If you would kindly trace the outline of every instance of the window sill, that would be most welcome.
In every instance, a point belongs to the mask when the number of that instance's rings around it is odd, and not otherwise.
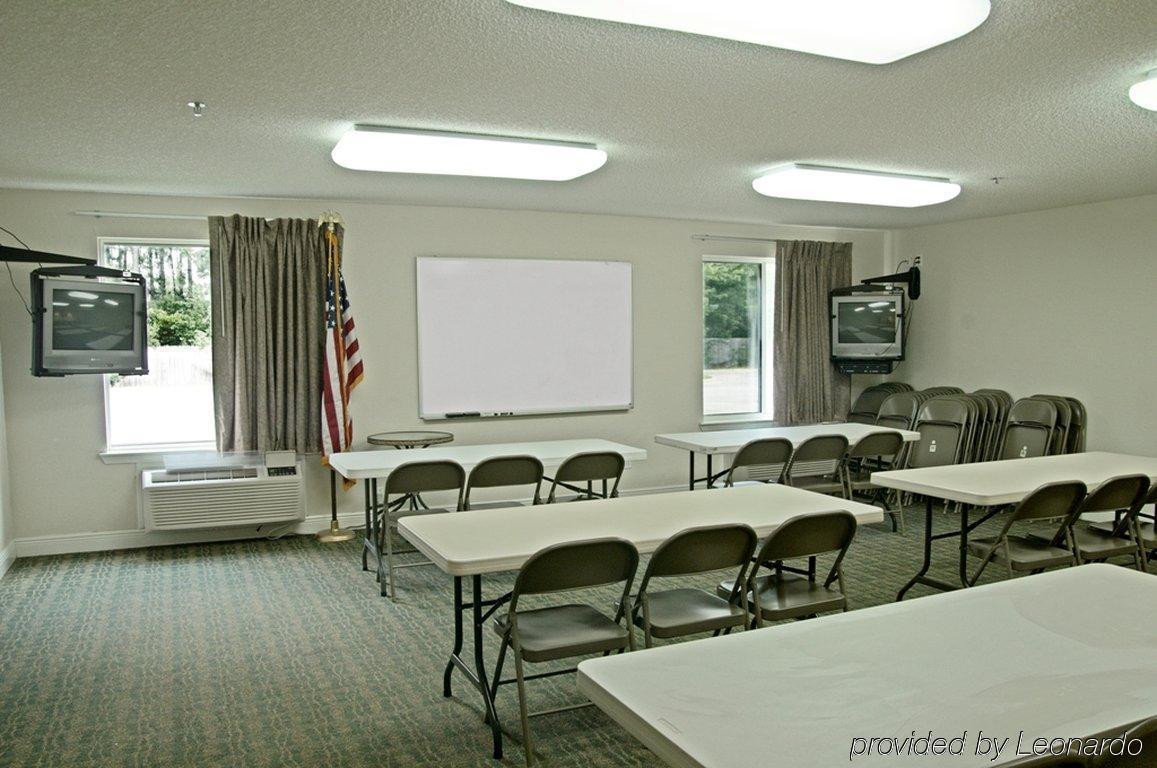
[[[722,415],[702,416],[700,422],[700,428],[716,428],[725,426],[732,429],[749,428],[760,428],[777,426],[770,414],[740,414],[736,415]]]
[[[216,452],[216,445],[212,443],[202,443],[192,444],[161,446],[139,446],[110,449],[103,451],[98,454],[102,462],[107,465],[130,464],[153,467],[159,467],[163,465],[163,456],[186,453]]]

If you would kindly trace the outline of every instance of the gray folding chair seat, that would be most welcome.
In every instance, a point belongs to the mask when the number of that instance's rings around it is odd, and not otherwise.
[[[519,612],[518,627],[524,661],[542,662],[620,649],[628,644],[629,629],[590,606],[579,604],[572,604]],[[510,631],[510,616],[504,615],[496,619],[492,627],[496,634],[504,638]]]
[[[1072,525],[1087,495],[1085,483],[1074,481],[1045,484],[1027,495],[1012,511],[998,535],[972,538],[968,543],[968,553],[981,559],[980,565],[969,581],[970,586],[975,584],[990,562],[1003,563],[1010,571],[1038,571],[1053,567],[1078,564],[1071,540]],[[1054,536],[1038,538],[1032,535],[1011,535],[1010,530],[1015,523],[1041,521],[1058,518],[1062,521]]]
[[[1111,532],[1092,527],[1074,528],[1073,535],[1073,541],[1082,562],[1093,562],[1119,556],[1134,556],[1139,570],[1145,570],[1141,567],[1138,543],[1130,537],[1126,538],[1115,535]]]
[[[1075,564],[1074,555],[1069,549],[1053,546],[1042,542],[1035,536],[1009,535],[1005,538],[1006,547],[999,547],[992,560],[1001,564],[1010,565],[1013,570],[1022,571],[1032,571],[1065,565]],[[986,537],[971,539],[968,544],[969,554],[979,557],[984,557],[990,548],[1000,541],[999,537]]]
[[[793,453],[793,443],[785,438],[755,439],[741,447],[735,454],[725,477],[724,487],[731,487],[745,484],[782,482]],[[736,474],[741,470],[748,472],[757,471],[767,478],[762,480],[736,480]]]
[[[757,544],[757,535],[750,526],[730,524],[689,529],[671,536],[656,549],[649,562],[632,605],[631,612],[633,622],[644,631],[645,645],[651,647],[653,637],[670,638],[705,632],[727,632],[733,628],[745,626],[748,620],[747,606],[742,604],[744,590],[735,589],[722,597],[697,588],[683,587],[661,591],[652,589],[653,580],[674,577],[683,577],[729,569],[738,574],[736,582],[743,584]]]
[[[757,628],[763,626],[763,622],[800,618],[834,610],[847,610],[846,591],[843,578],[842,562],[855,535],[857,524],[855,517],[846,511],[797,516],[780,525],[763,543],[755,559],[755,565],[746,584],[748,605],[754,615]],[[832,553],[836,556],[824,582],[815,581],[815,557]],[[782,561],[808,558],[806,577],[790,573]],[[729,580],[718,584],[717,594],[722,596],[734,594],[737,582]],[[767,577],[759,574],[760,568],[772,571]]]
[[[784,573],[778,576],[769,576],[756,579],[753,592],[748,601],[753,606],[757,601],[765,619],[774,620],[789,619],[846,609],[846,596],[841,591],[798,575]]]
[[[744,608],[716,595],[692,588],[679,588],[651,594],[649,598],[649,614],[650,632],[652,636],[665,639],[703,632],[713,632],[742,626],[747,622],[748,612]],[[635,624],[642,625],[642,617]]]

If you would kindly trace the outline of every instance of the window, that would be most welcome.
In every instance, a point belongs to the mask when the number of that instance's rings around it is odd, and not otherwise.
[[[150,373],[146,376],[105,376],[107,446],[110,452],[212,447],[215,441],[210,330],[209,247],[204,241],[121,240],[103,239],[99,243],[101,262],[107,266],[143,274],[148,286],[148,361]]]
[[[770,419],[772,411],[771,378],[774,287],[774,260],[769,258],[709,257],[703,260],[703,415],[715,420]]]

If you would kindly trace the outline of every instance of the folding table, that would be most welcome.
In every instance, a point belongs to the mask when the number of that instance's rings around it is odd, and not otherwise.
[[[1086,565],[903,603],[897,603],[635,653],[583,661],[578,668],[578,690],[667,763],[678,768],[740,768],[760,766],[886,768],[941,765],[974,768],[1012,763],[1036,738],[1114,736],[1157,712],[1157,578],[1116,566]],[[963,740],[961,755],[864,755],[867,738],[911,739],[929,736]],[[977,751],[981,738],[1009,739],[999,758]]]
[[[1092,489],[1111,477],[1129,474],[1142,474],[1157,480],[1157,458],[1102,452],[1090,452],[1062,455],[889,471],[873,473],[870,482],[879,486],[925,496],[924,560],[921,569],[897,594],[900,601],[911,587],[920,584],[946,590],[957,589],[955,585],[926,575],[931,565],[931,545],[934,540],[959,537],[959,577],[963,586],[968,586],[967,545],[969,533],[997,513],[1005,505],[1015,504],[1041,485],[1064,481],[1082,481]],[[936,534],[932,531],[933,505],[936,499],[959,503],[960,529]],[[970,521],[970,507],[988,508],[978,520]]]
[[[362,450],[332,454],[328,465],[348,480],[363,481],[364,490],[365,527],[363,536],[362,565],[364,571],[368,568],[367,556],[379,557],[373,525],[378,516],[379,507],[378,482],[388,477],[393,470],[404,464],[421,461],[449,460],[459,463],[468,473],[475,465],[492,458],[515,455],[531,455],[537,457],[546,468],[556,468],[567,458],[577,453],[607,451],[614,451],[623,455],[627,466],[647,458],[646,450],[601,439],[572,439],[564,440],[493,444],[426,447],[400,451]]]
[[[726,470],[713,472],[713,456],[734,454],[745,444],[756,439],[787,438],[795,447],[811,437],[826,435],[842,435],[848,439],[849,444],[853,444],[866,435],[882,432],[899,432],[906,443],[919,440],[919,432],[855,423],[831,423],[798,426],[677,433],[660,434],[655,436],[655,442],[688,451],[689,463],[689,489],[693,491],[697,483],[703,483],[709,488],[713,487],[715,482]],[[695,458],[698,453],[706,454],[706,475],[700,479],[696,477]]]
[[[440,569],[453,578],[455,643],[444,673],[443,694],[450,697],[452,671],[459,670],[483,697],[484,707],[492,732],[495,758],[502,757],[502,735],[484,664],[482,638],[485,621],[503,606],[507,598],[483,598],[482,576],[519,569],[534,553],[548,546],[603,537],[619,537],[632,542],[644,554],[652,551],[672,534],[696,526],[731,523],[748,524],[763,537],[794,516],[844,510],[852,512],[860,523],[881,522],[884,514],[877,507],[780,485],[757,485],[704,493],[686,491],[555,504],[401,518],[399,532]],[[469,610],[474,655],[471,664],[463,659],[464,617]],[[472,594],[469,603],[464,600],[462,582],[471,579]]]

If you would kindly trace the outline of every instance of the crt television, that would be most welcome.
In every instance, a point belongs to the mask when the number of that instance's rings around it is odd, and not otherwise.
[[[902,291],[853,292],[845,295],[835,294],[831,295],[831,355],[834,360],[902,360],[904,356],[904,295]]]
[[[146,285],[139,275],[82,267],[62,270],[35,270],[32,275],[33,331],[33,375],[38,376],[57,376],[94,373],[115,373],[125,375],[148,374],[147,355]],[[74,276],[86,270],[107,275],[101,278]],[[121,275],[110,278],[108,274]]]

